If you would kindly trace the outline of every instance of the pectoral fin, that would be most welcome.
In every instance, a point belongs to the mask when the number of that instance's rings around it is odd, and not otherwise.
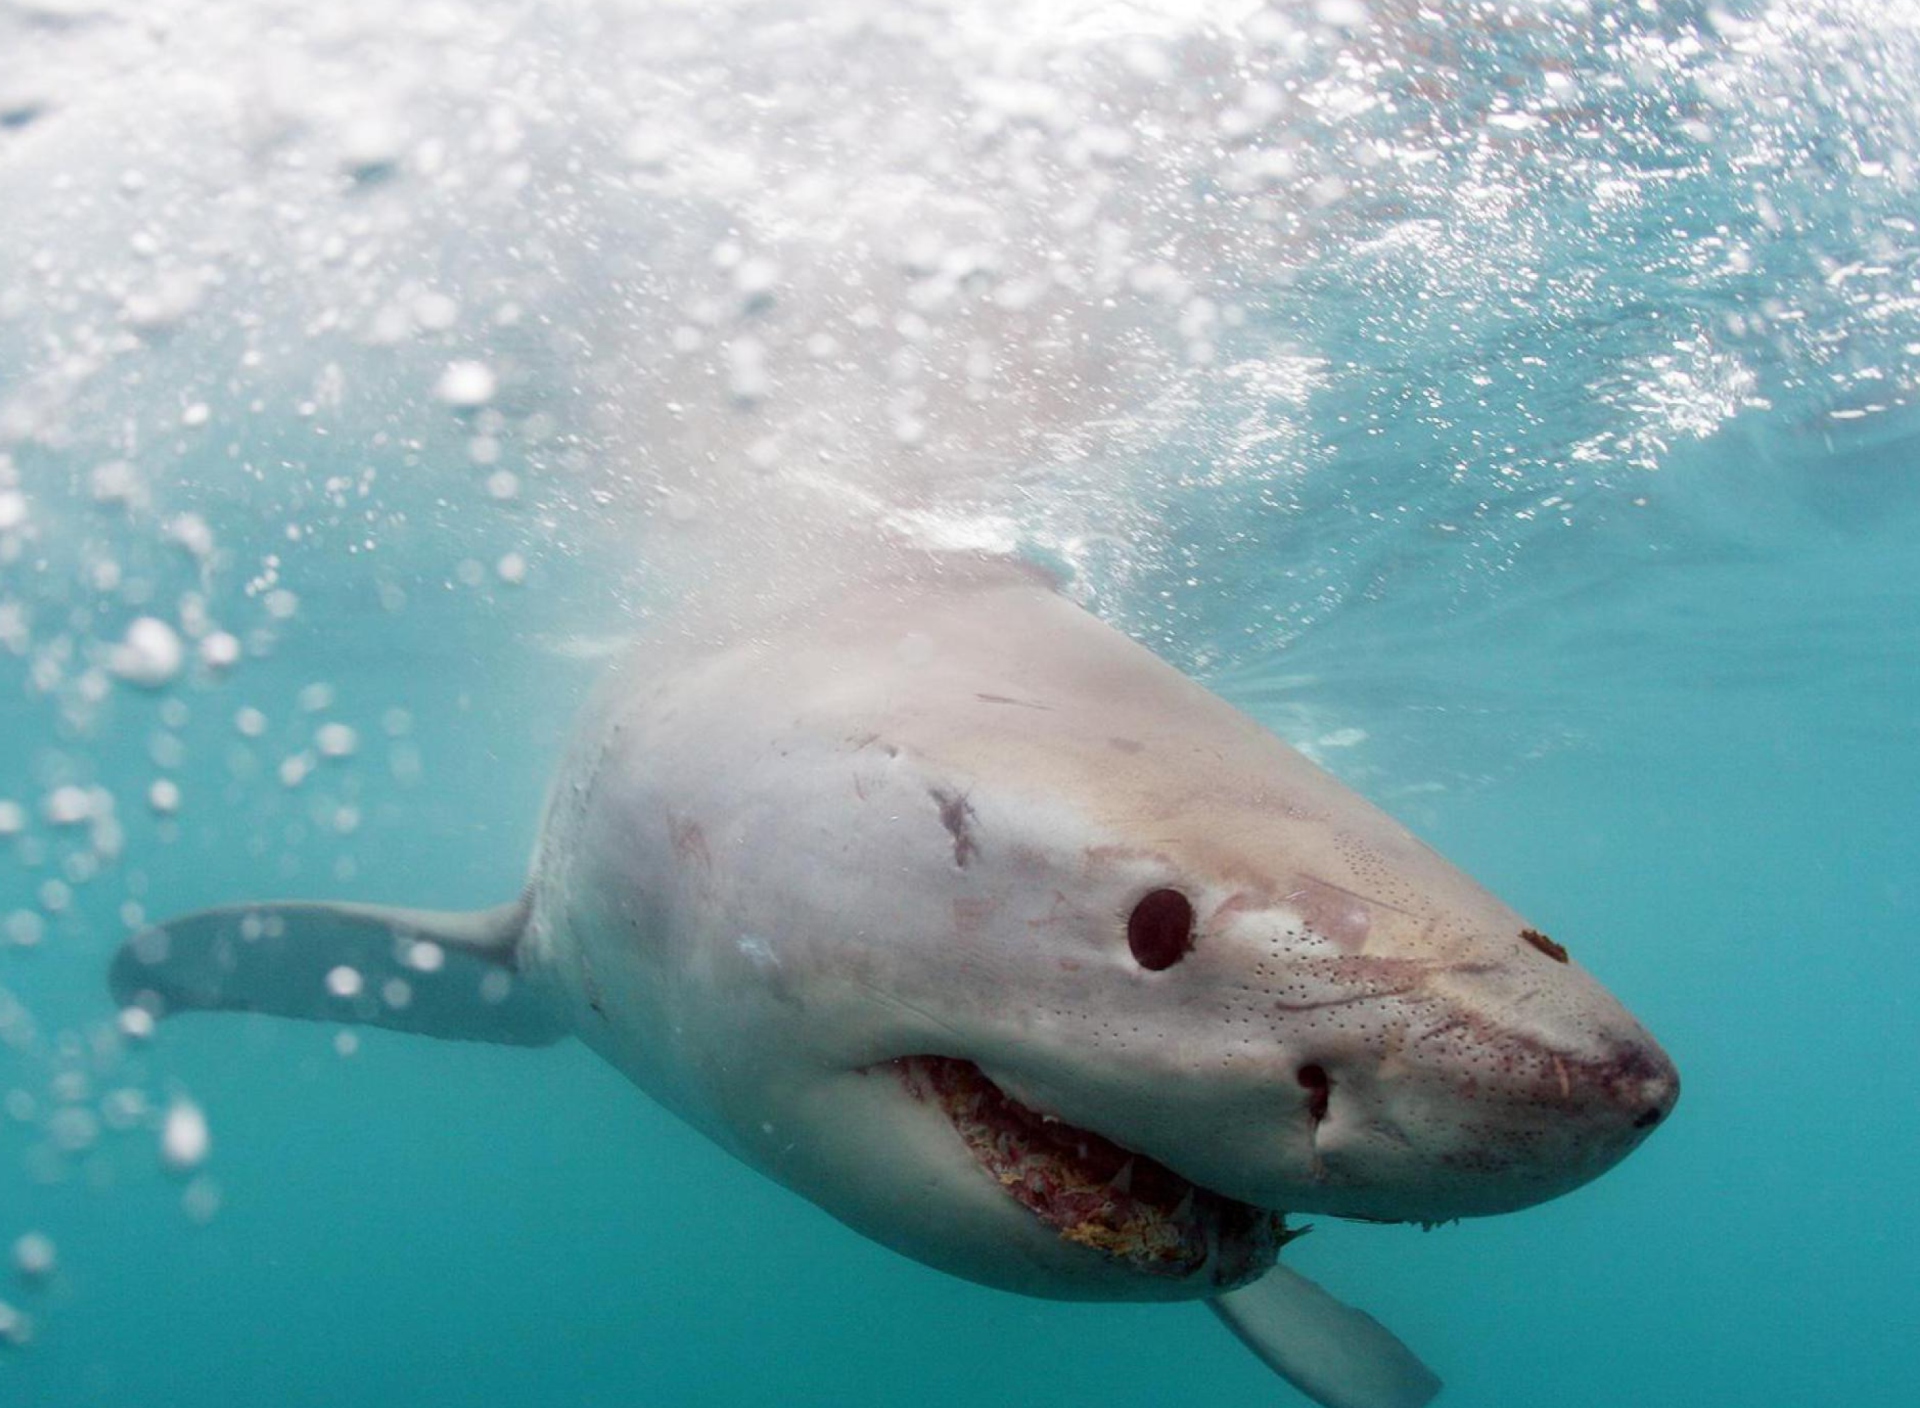
[[[207,910],[173,919],[133,936],[116,955],[109,978],[115,1000],[123,1007],[140,1007],[160,1016],[191,1010],[253,1011],[303,1019],[370,1025],[437,1037],[522,1045],[549,1045],[567,1032],[540,992],[520,973],[518,942],[528,915],[524,901],[475,912],[442,912],[366,905],[284,902]]]
[[[1277,1266],[1258,1281],[1212,1300],[1214,1311],[1256,1355],[1309,1398],[1327,1408],[1422,1408],[1441,1390],[1441,1381],[1395,1336],[1371,1316],[1335,1299],[1315,1283],[1284,1266]]]

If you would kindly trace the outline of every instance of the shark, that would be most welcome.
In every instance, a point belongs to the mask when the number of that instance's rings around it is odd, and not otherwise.
[[[1304,1215],[1426,1224],[1511,1212],[1569,1192],[1615,1165],[1670,1115],[1680,1088],[1674,1064],[1646,1029],[1556,941],[1280,738],[1013,560],[944,555],[795,600],[750,624],[659,632],[613,663],[557,769],[524,886],[507,902],[466,912],[299,900],[226,905],[160,923],[128,939],[110,966],[113,999],[154,1016],[237,1010],[532,1047],[576,1037],[721,1147],[864,1235],[938,1270],[1022,1295],[1092,1301],[1202,1301],[1275,1372],[1327,1408],[1416,1408],[1440,1391],[1439,1378],[1388,1329],[1292,1269],[1281,1257]]]

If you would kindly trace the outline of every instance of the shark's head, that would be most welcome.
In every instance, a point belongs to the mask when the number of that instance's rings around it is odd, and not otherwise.
[[[1258,1274],[1284,1236],[1277,1211],[1424,1223],[1516,1210],[1574,1189],[1619,1161],[1670,1113],[1678,1092],[1676,1069],[1654,1039],[1568,952],[1374,807],[1226,704],[1067,603],[1027,586],[918,613],[906,644],[877,635],[867,656],[798,695],[792,757],[812,756],[850,820],[828,827],[789,813],[784,830],[851,847],[860,873],[834,878],[824,849],[783,892],[795,930],[826,926],[808,981],[786,997],[831,1015],[818,1061],[832,1075],[800,1124],[781,1128],[809,1194],[882,1239],[981,1279],[1047,1291],[1055,1282],[1030,1274],[1048,1239],[1097,1267],[1161,1286],[1107,1293],[1200,1295]],[[1000,1266],[979,1247],[1018,1221]]]

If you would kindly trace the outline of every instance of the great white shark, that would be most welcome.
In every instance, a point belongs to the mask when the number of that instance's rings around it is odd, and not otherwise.
[[[1266,1361],[1316,1401],[1341,1408],[1412,1408],[1440,1384],[1397,1338],[1278,1262],[1296,1214],[1426,1223],[1516,1210],[1576,1188],[1622,1159],[1671,1111],[1676,1069],[1648,1032],[1555,941],[1264,728],[1014,563],[944,558],[801,604],[752,630],[661,637],[633,650],[598,692],[553,783],[526,887],[511,902],[467,914],[304,901],[249,904],[192,913],[131,938],[111,967],[116,1001],[155,1014],[234,1009],[529,1046],[576,1035],[668,1108],[744,1161],[878,1242],[949,1273],[1027,1295],[1086,1300],[1205,1300]]]

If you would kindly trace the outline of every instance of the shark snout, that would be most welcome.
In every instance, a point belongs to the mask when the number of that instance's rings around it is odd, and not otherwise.
[[[1596,989],[1593,999],[1565,1014],[1566,1028],[1532,1028],[1530,1023],[1490,1034],[1490,1056],[1508,1079],[1496,1083],[1497,1096],[1521,1107],[1536,1106],[1548,1113],[1557,1112],[1602,1150],[1617,1138],[1625,1141],[1621,1154],[1667,1118],[1677,1101],[1680,1083],[1676,1065],[1655,1039],[1614,1000]]]
[[[1664,1121],[1678,1100],[1679,1076],[1673,1061],[1649,1038],[1619,1045],[1610,1058],[1600,1064],[1589,1077],[1596,1102],[1604,1104],[1616,1117],[1626,1121],[1630,1129],[1644,1133]]]
[[[1617,1164],[1667,1118],[1678,1098],[1679,1078],[1674,1063],[1651,1036],[1633,1024],[1587,1041],[1566,1045],[1514,1033],[1494,1044],[1492,1055],[1500,1073],[1480,1087],[1477,1099],[1465,1102],[1460,1153],[1486,1170],[1488,1184],[1476,1194],[1495,1206],[1523,1206],[1577,1187]]]
[[[1678,1098],[1679,1078],[1674,1064],[1659,1044],[1630,1018],[1583,1031],[1578,1038],[1525,1024],[1506,1026],[1458,1014],[1428,1029],[1429,1041],[1411,1036],[1298,1050],[1292,1065],[1294,1132],[1285,1138],[1311,1162],[1307,1186],[1294,1194],[1294,1209],[1389,1220],[1436,1221],[1517,1210],[1577,1188],[1619,1162],[1668,1117]]]

